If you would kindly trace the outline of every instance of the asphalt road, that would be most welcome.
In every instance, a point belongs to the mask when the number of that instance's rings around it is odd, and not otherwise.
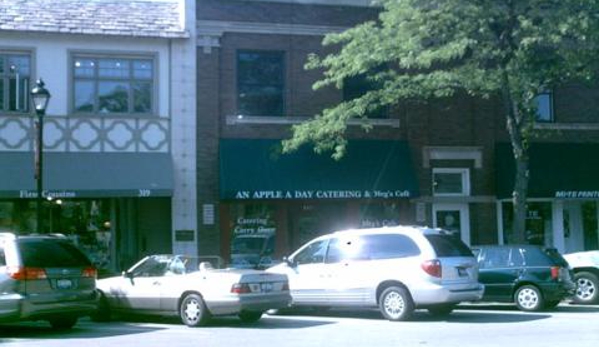
[[[521,312],[508,305],[476,305],[462,306],[445,319],[439,319],[429,315],[426,311],[417,311],[410,322],[387,322],[375,311],[331,311],[319,314],[299,313],[281,316],[266,316],[257,323],[244,324],[235,317],[216,318],[208,326],[200,328],[189,328],[172,319],[140,319],[102,323],[94,323],[86,319],[81,320],[75,328],[66,332],[54,332],[44,322],[0,325],[0,346],[71,347],[109,346],[114,347],[139,346],[147,347],[206,346],[215,347],[224,346],[229,347],[288,346],[292,347],[323,346],[355,347],[360,346],[427,346],[451,347],[484,346],[524,346],[528,347],[565,346],[572,345],[578,347],[599,346],[599,306],[581,306],[562,304],[554,312],[527,313]]]

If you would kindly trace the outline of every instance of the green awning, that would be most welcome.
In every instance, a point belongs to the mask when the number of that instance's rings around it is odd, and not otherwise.
[[[530,149],[530,170],[529,197],[534,198],[594,199],[599,199],[599,144],[595,143],[533,143]],[[497,194],[498,198],[508,198],[512,195],[515,173],[515,165],[511,145],[507,143],[496,144]]]
[[[171,156],[167,153],[102,153],[44,152],[43,187],[44,195],[59,198],[118,197],[157,197],[172,196],[173,186],[173,168]],[[37,194],[36,183],[34,176],[34,157],[32,152],[2,152],[0,156],[3,168],[0,172],[0,198],[35,198]]]
[[[412,162],[408,143],[400,141],[384,141],[362,140],[350,141],[345,157],[338,161],[333,160],[329,154],[316,155],[310,146],[305,146],[290,154],[282,154],[280,148],[280,140],[222,139],[220,143],[220,195],[222,199],[357,199],[364,198],[387,199],[410,198],[418,196],[418,185]]]

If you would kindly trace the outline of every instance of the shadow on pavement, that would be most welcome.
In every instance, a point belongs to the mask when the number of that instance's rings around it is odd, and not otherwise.
[[[38,339],[65,339],[88,338],[99,338],[111,336],[117,336],[139,334],[166,329],[162,327],[155,327],[141,326],[125,323],[121,325],[111,325],[109,329],[105,327],[100,327],[105,324],[91,324],[83,319],[76,325],[72,329],[60,331],[54,330],[47,322],[27,322],[12,324],[0,324],[0,343],[5,339],[33,338]]]
[[[436,316],[429,314],[427,310],[416,310],[411,318],[408,322],[439,322],[476,324],[499,323],[513,323],[531,321],[550,318],[549,312],[539,312],[531,313],[518,311],[515,307],[503,306],[490,306],[486,308],[482,306],[476,306],[476,310],[469,307],[458,306],[450,315],[443,317]],[[280,315],[285,317],[302,316],[367,319],[385,321],[381,314],[378,310],[353,310],[331,309],[325,312],[316,310],[300,310],[288,312]]]

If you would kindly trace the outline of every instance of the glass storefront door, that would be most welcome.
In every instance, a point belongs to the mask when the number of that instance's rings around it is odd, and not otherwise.
[[[470,245],[470,221],[468,204],[433,204],[433,226],[457,233],[465,244]]]

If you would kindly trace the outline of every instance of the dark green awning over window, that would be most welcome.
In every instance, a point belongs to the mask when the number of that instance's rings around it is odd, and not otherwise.
[[[534,198],[594,199],[599,199],[599,143],[583,143],[579,144],[569,143],[536,143],[531,145],[530,152],[530,172],[529,197]],[[511,145],[507,143],[500,143],[496,145],[497,193],[498,198],[508,198],[512,196],[515,173],[515,165]]]
[[[291,154],[281,154],[279,140],[222,139],[220,143],[220,194],[222,199],[357,199],[366,198],[387,199],[410,198],[418,196],[418,187],[408,144],[401,141],[382,141],[362,140],[350,141],[345,157],[338,161],[331,158],[329,154],[317,155],[308,145]]]
[[[104,153],[44,152],[44,164],[43,195],[58,198],[122,197],[157,197],[172,196],[173,188],[173,168],[171,156],[167,153]],[[33,198],[37,196],[36,183],[34,176],[34,158],[32,152],[5,152],[0,154],[0,159],[2,166],[0,173],[0,198]]]

